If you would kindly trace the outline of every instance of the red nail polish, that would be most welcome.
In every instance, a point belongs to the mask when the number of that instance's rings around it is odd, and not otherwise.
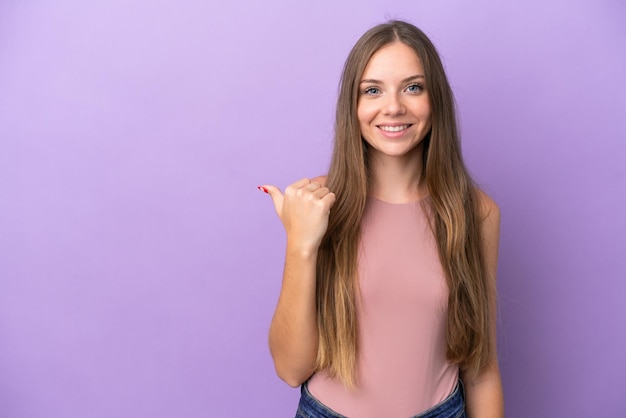
[[[268,188],[266,188],[262,186],[258,186],[257,188],[259,188],[257,189],[266,193],[269,193],[267,189]]]

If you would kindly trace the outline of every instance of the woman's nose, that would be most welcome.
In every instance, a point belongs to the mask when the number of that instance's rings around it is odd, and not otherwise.
[[[391,94],[386,97],[385,108],[384,107],[385,114],[393,115],[400,114],[405,114],[406,108],[402,100],[397,94]]]

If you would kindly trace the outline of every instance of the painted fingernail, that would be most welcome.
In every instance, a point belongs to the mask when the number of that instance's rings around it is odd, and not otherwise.
[[[258,188],[257,186],[258,190],[263,191],[265,193],[269,193],[267,188],[266,188],[262,186],[258,186]]]

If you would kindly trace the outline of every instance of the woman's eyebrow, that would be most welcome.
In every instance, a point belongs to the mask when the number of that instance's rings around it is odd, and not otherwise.
[[[403,83],[415,80],[416,79],[424,79],[425,77],[424,75],[418,74],[419,75],[414,75],[406,78],[401,82]],[[360,83],[385,84],[382,81],[374,79],[365,79],[360,81]]]

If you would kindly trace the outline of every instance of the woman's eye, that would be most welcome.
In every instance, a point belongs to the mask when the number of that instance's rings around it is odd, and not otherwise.
[[[364,90],[364,94],[371,95],[375,95],[380,94],[380,90],[378,88],[374,87],[370,87]]]
[[[409,92],[414,93],[418,93],[422,91],[423,89],[423,87],[419,84],[414,84],[410,85],[405,89]]]

